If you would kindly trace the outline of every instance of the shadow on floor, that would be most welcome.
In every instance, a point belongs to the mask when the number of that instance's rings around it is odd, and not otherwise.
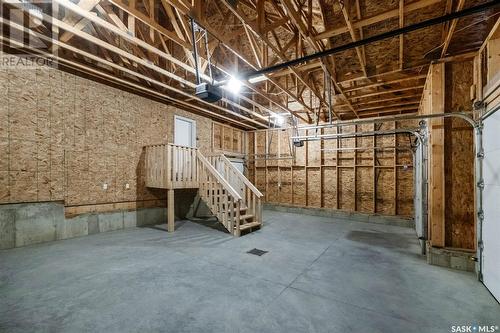
[[[138,227],[141,228],[152,229],[161,231],[166,232],[168,232],[167,227],[168,226],[164,223],[156,225],[149,225]],[[176,221],[176,228],[181,227],[187,222],[185,221]]]
[[[229,233],[224,226],[220,223],[216,217],[211,216],[207,217],[193,217],[188,220],[199,225],[210,228],[215,230],[220,231],[227,233]]]
[[[372,246],[381,247],[385,248],[392,249],[396,248],[405,249],[409,248],[410,244],[406,238],[401,237],[401,234],[383,232],[367,231],[354,230],[349,232],[346,236],[347,239],[357,242]]]

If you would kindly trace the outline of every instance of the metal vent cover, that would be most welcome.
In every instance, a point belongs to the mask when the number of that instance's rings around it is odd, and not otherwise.
[[[259,256],[261,256],[269,252],[267,251],[266,251],[259,249],[255,248],[251,250],[247,252],[247,253]]]

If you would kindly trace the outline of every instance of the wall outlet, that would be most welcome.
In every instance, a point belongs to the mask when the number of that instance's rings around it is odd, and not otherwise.
[[[126,183],[125,185],[125,189],[130,189],[130,187],[129,183]]]
[[[108,184],[106,183],[104,183],[102,188],[104,189],[102,190],[107,190],[108,188]]]

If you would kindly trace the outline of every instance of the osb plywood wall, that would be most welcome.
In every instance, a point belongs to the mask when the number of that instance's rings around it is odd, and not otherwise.
[[[212,120],[120,90],[54,69],[40,68],[35,70],[0,69],[0,203],[55,201],[63,200],[67,206],[139,201],[155,201],[166,198],[164,191],[157,191],[146,188],[144,184],[144,160],[143,145],[173,142],[174,114],[197,120],[198,147],[205,153],[212,150]],[[103,184],[107,184],[107,190],[103,190]]]
[[[472,128],[465,120],[449,118],[444,120],[445,144],[445,233],[445,245],[454,248],[475,249],[475,242],[474,187],[474,133]],[[472,102],[470,98],[470,88],[473,83],[473,64],[472,60],[455,63],[446,63],[445,68],[445,112],[467,112],[472,110]]]
[[[213,135],[212,144],[212,148],[214,152],[221,152],[227,155],[238,156],[243,156],[246,151],[246,139],[245,141],[246,136],[245,132],[224,124],[213,122],[212,125],[212,131]]]
[[[430,244],[435,247],[445,247],[471,250],[475,249],[475,236],[474,191],[475,187],[474,178],[474,149],[473,128],[464,119],[452,118],[439,118],[429,122],[429,220]],[[430,66],[420,110],[424,114],[436,113],[467,112],[472,112],[471,87],[473,85],[474,71],[473,59],[459,62],[437,63]]]
[[[413,139],[405,135],[396,135],[349,138],[334,140],[310,141],[300,148],[292,148],[290,142],[291,130],[268,130],[252,132],[248,135],[250,153],[255,157],[249,164],[249,173],[255,184],[265,195],[266,202],[306,207],[320,207],[338,210],[389,215],[411,216],[413,212],[413,154],[410,147]],[[382,124],[369,124],[345,126],[340,128],[322,129],[317,134],[349,133],[362,131],[387,130],[398,128],[417,128],[416,124],[412,122],[401,123],[390,122]],[[309,130],[309,135],[314,135],[315,131]],[[357,147],[357,150],[347,149]]]

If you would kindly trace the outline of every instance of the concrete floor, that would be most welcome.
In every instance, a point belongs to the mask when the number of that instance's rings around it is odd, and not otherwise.
[[[161,228],[135,228],[27,247],[0,251],[0,332],[307,332],[450,332],[452,325],[475,323],[487,325],[500,325],[500,306],[472,274],[428,265],[423,257],[418,255],[419,246],[412,230],[399,227],[333,220],[328,218],[266,211],[264,229],[241,238],[236,238],[201,224],[190,222],[178,222],[176,233],[168,234]],[[254,248],[270,251],[261,257],[245,253]]]

